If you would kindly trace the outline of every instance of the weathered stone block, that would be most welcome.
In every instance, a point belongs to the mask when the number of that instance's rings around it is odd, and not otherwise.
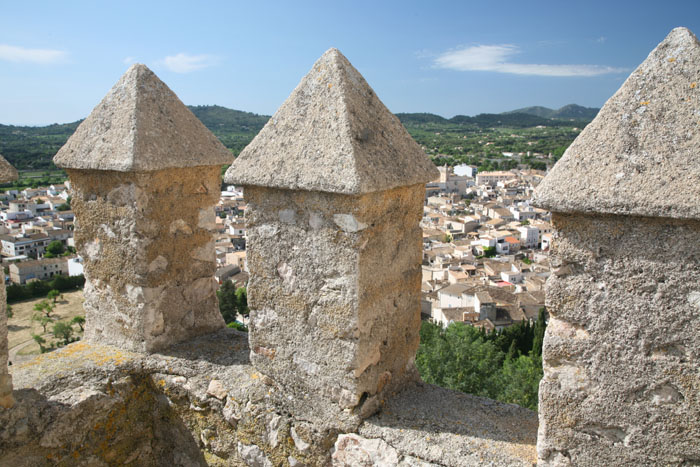
[[[68,169],[73,191],[72,204],[78,224],[75,234],[76,247],[85,261],[86,286],[85,290],[86,338],[132,350],[151,351],[194,336],[213,331],[223,326],[216,295],[217,284],[213,278],[216,266],[214,253],[203,256],[197,253],[213,243],[213,233],[209,222],[201,222],[213,213],[213,206],[219,198],[220,176],[219,165],[193,169],[172,169],[143,173],[130,173]]]
[[[700,319],[700,222],[631,217],[566,215],[554,213],[553,222],[558,232],[552,253],[555,262],[568,266],[569,275],[551,275],[547,285],[547,305],[551,316],[543,351],[545,374],[540,386],[540,432],[538,448],[541,465],[682,465],[700,458],[700,377],[697,370],[700,342],[697,332]]]
[[[11,376],[8,372],[8,343],[7,336],[8,334],[6,308],[6,293],[4,277],[4,272],[0,281],[0,408],[8,408],[12,406],[14,402],[12,394],[12,381]],[[16,169],[6,160],[0,155],[0,183],[16,180],[18,176]]]
[[[358,422],[376,410],[385,394],[418,377],[414,364],[420,329],[421,232],[419,225],[424,195],[424,183],[440,176],[434,166],[392,113],[385,107],[361,75],[338,50],[330,49],[320,58],[249,146],[245,148],[226,173],[226,182],[243,185],[247,201],[249,289],[251,361],[259,370],[284,386],[293,400],[313,399],[314,414],[303,403],[295,415],[330,430],[354,429]]]
[[[419,226],[424,192],[422,184],[358,196],[249,187],[245,191],[248,203],[248,265],[251,276],[248,288],[248,297],[252,318],[250,329],[251,361],[263,372],[284,385],[296,388],[300,393],[309,392],[323,395],[345,409],[376,407],[377,396],[415,377],[413,361],[419,340],[420,314],[420,247],[422,238]]]
[[[54,157],[56,165],[65,169],[71,178],[76,225],[75,239],[78,250],[85,261],[85,338],[132,350],[151,351],[163,348],[185,339],[216,330],[224,325],[215,295],[214,206],[220,194],[220,165],[230,161],[231,154],[159,78],[144,65],[135,64],[127,71]]]
[[[553,273],[546,285],[547,303],[551,318],[544,340],[543,360],[544,376],[540,386],[538,453],[540,465],[692,465],[700,460],[700,377],[697,370],[700,353],[700,339],[696,333],[700,322],[700,216],[698,192],[700,160],[697,156],[700,133],[696,120],[700,101],[696,82],[700,71],[700,41],[686,28],[676,28],[649,54],[570,147],[535,192],[535,205],[552,210],[556,231],[552,251]]]

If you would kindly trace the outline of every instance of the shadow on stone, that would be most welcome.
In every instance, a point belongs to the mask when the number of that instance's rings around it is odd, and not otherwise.
[[[12,465],[18,467],[52,465],[120,465],[124,464],[162,466],[207,465],[199,445],[183,422],[170,407],[167,400],[148,378],[141,375],[130,375],[115,381],[105,381],[75,389],[59,390],[66,381],[57,382],[55,389],[59,391],[48,397],[34,389],[24,389],[13,392],[17,403],[12,409],[0,411],[0,449],[3,465]]]
[[[484,458],[507,465],[527,464],[536,462],[535,448],[538,424],[537,413],[521,407],[438,387],[424,382],[409,386],[386,402],[380,413],[366,420],[359,429],[360,436],[372,439],[381,438],[401,453],[409,453],[422,459],[442,465],[478,465]]]
[[[158,353],[162,355],[193,361],[200,360],[219,366],[242,365],[250,365],[248,339],[247,334],[230,328],[224,328],[216,332],[195,338],[183,343],[177,344]]]

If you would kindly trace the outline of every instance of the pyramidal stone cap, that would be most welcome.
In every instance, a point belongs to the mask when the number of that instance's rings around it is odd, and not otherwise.
[[[410,136],[397,118],[383,104],[362,76],[337,49],[332,48],[325,52],[256,137],[240,154],[226,173],[224,180],[229,183],[297,190],[318,191],[354,195],[423,183],[436,179],[440,174],[420,147]]]
[[[658,217],[700,219],[700,42],[687,28],[676,28],[652,51],[648,57],[628,78],[622,86],[604,105],[597,116],[580,134],[534,192],[534,204],[542,208],[559,212],[588,212]]]
[[[143,64],[134,64],[125,73],[54,157],[54,163],[61,168],[131,172],[153,171],[174,168],[221,165],[230,163],[234,157],[155,74]]]
[[[0,155],[0,183],[4,183],[16,180],[18,179],[18,172],[4,157]]]

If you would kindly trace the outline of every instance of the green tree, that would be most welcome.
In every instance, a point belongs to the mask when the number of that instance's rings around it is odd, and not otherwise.
[[[44,345],[47,341],[42,337],[38,335],[32,333],[32,337],[39,346],[41,354],[42,353],[46,353],[47,349]]]
[[[528,322],[523,322],[496,332],[487,333],[482,329],[478,329],[464,323],[453,323],[445,328],[435,324],[423,322],[420,333],[421,340],[415,363],[424,381],[445,387],[510,403],[514,403],[536,410],[539,382],[542,377],[542,364],[540,356],[531,351],[536,344],[535,334],[537,326],[530,326]]]
[[[49,300],[43,300],[40,302],[35,304],[34,306],[34,310],[43,313],[46,317],[50,317],[52,312],[54,308],[52,304],[47,301]]]
[[[501,373],[501,390],[497,397],[498,400],[509,403],[513,403],[533,410],[537,410],[538,404],[538,393],[539,383],[543,374],[541,357],[533,355],[522,355],[515,359],[505,359]]]
[[[54,289],[53,289],[49,291],[47,295],[47,299],[52,300],[54,305],[56,304],[56,301],[59,296],[60,296],[60,292],[58,290]]]
[[[249,310],[247,300],[247,291],[245,287],[240,287],[235,291],[236,299],[237,312],[243,316],[249,316]]]
[[[229,281],[225,281],[220,287],[217,292],[217,296],[219,301],[219,306],[222,316],[227,324],[236,320],[237,313],[243,316],[248,316],[249,310],[247,303],[247,292],[245,287],[240,287],[236,289],[233,283]]]
[[[52,258],[57,257],[63,254],[65,250],[63,243],[58,240],[50,242],[46,249],[44,256],[46,258]]]
[[[219,304],[220,313],[227,324],[236,320],[237,306],[236,290],[234,284],[230,281],[225,281],[220,287],[217,293]]]
[[[64,275],[57,275],[49,282],[49,286],[53,289],[61,291],[67,290],[73,287],[73,285],[70,278]]]
[[[484,340],[479,330],[465,323],[453,323],[444,329],[435,324],[424,322],[421,327],[421,343],[415,360],[421,375],[426,382],[477,395],[495,398],[500,390],[499,371],[505,356],[492,343]]]
[[[71,197],[69,196],[66,201],[66,202],[59,205],[56,208],[57,211],[67,211],[71,209]]]
[[[496,251],[496,247],[484,247],[483,250],[483,256],[487,258],[495,257],[497,253]]]
[[[65,322],[60,321],[55,323],[53,327],[52,334],[57,338],[63,339],[63,345],[67,345],[71,342],[71,338],[73,334],[74,330],[70,324]]]
[[[248,332],[248,327],[243,324],[239,322],[235,321],[232,322],[227,324],[227,328],[231,328],[244,332]]]
[[[7,318],[12,318],[13,316],[13,310],[11,306],[10,305],[6,305],[6,314]]]
[[[76,324],[80,327],[80,332],[84,332],[85,317],[81,316],[76,316],[71,320],[71,324]]]
[[[55,287],[50,287],[49,284],[43,281],[38,280],[31,282],[26,285],[29,297],[45,297],[51,288],[57,288]]]
[[[508,360],[512,360],[517,358],[519,354],[519,353],[517,349],[516,340],[512,340],[506,356],[507,361]]]
[[[13,302],[29,298],[28,290],[23,286],[18,284],[14,284],[9,285],[6,290],[7,294],[7,298],[8,302]]]
[[[41,313],[36,313],[30,318],[34,321],[38,322],[42,327],[43,328],[43,332],[46,333],[47,331],[47,326],[54,321],[54,319]]]
[[[546,328],[546,324],[545,315],[546,310],[543,306],[539,311],[537,320],[535,323],[533,330],[533,338],[532,355],[536,356],[541,357],[542,353],[542,349],[544,336]]]

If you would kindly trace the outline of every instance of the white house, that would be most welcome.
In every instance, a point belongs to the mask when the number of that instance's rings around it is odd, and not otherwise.
[[[520,240],[522,248],[536,248],[539,242],[539,230],[537,227],[529,226],[522,226],[517,228],[520,233]]]

